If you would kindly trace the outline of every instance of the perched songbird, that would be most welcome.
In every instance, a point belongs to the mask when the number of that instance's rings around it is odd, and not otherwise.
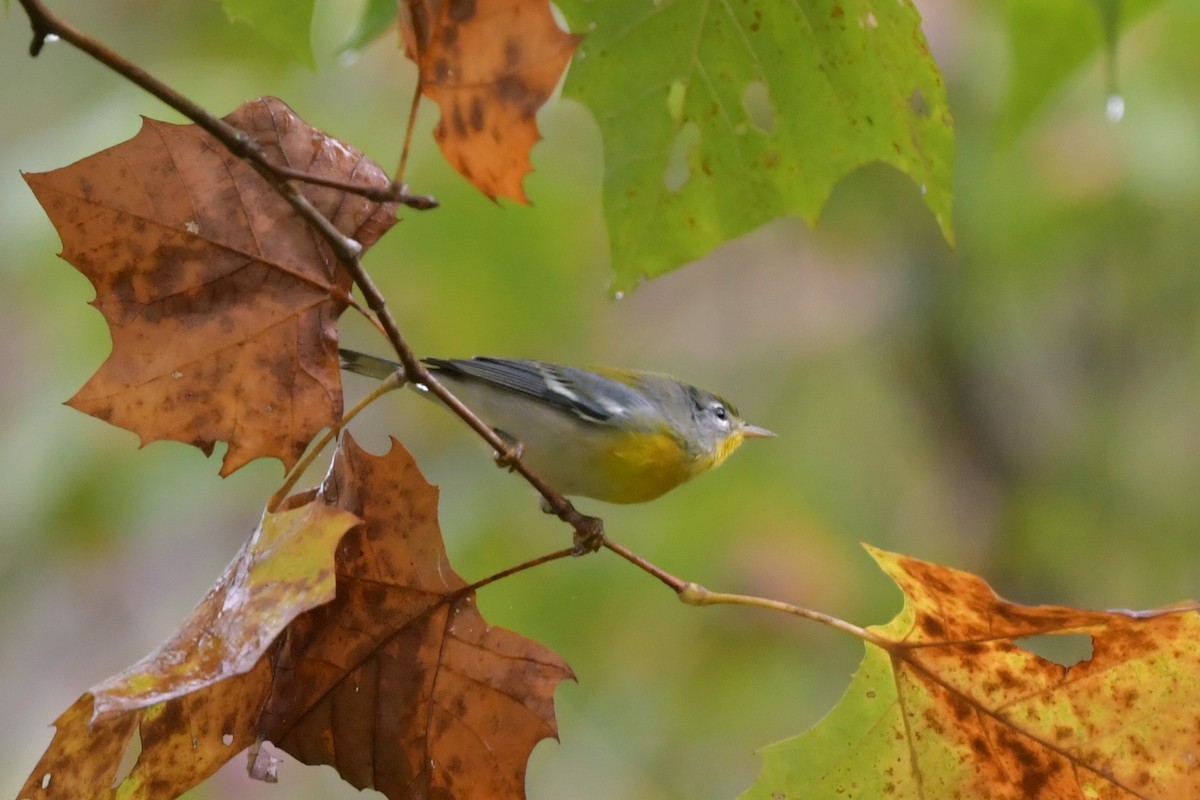
[[[746,438],[771,437],[774,433],[741,420],[735,407],[721,397],[663,374],[606,368],[584,369],[529,360],[480,357],[469,359],[424,359],[432,374],[500,435],[521,449],[522,461],[563,495],[588,497],[623,504],[651,501],[697,475],[722,463]],[[404,369],[399,363],[344,349],[340,351],[343,369],[380,380]]]

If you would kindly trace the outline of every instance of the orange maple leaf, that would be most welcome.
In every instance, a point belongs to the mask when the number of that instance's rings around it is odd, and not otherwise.
[[[69,403],[76,408],[139,434],[143,444],[160,439],[182,440],[210,453],[216,440],[230,443],[220,472],[225,476],[256,457],[275,456],[291,467],[317,431],[336,422],[343,412],[335,322],[345,307],[352,281],[324,242],[260,176],[200,128],[146,120],[136,137],[59,170],[24,175],[63,239],[63,257],[87,276],[98,293],[94,305],[105,315],[113,340],[113,353]],[[280,100],[267,98],[246,103],[225,119],[258,143],[273,162],[325,178],[388,187],[387,173],[357,151],[310,127]],[[305,184],[301,191],[343,233],[369,248],[395,221],[395,203],[381,204],[337,189]]]
[[[446,158],[458,171],[488,197],[506,196],[523,203],[529,202],[521,182],[532,169],[528,152],[541,139],[535,115],[552,93],[582,37],[562,31],[555,22],[547,0],[403,0],[401,26],[407,56],[418,65],[421,92],[438,104],[442,114],[434,134]]]
[[[883,570],[895,580],[905,594],[905,610],[887,625],[866,629],[867,654],[840,704],[812,730],[765,749],[763,773],[743,800],[768,800],[775,797],[848,798],[1039,800],[1140,800],[1200,797],[1200,621],[1196,603],[1149,611],[1091,611],[1059,606],[1025,606],[1002,599],[977,575],[868,547]],[[1091,638],[1092,655],[1068,667],[1042,658],[1021,645],[1025,638],[1081,634]]]
[[[438,491],[424,480],[411,456],[397,443],[382,457],[365,453],[346,435],[322,489],[290,498],[285,512],[266,516],[260,530],[193,614],[161,649],[85,694],[57,720],[55,738],[21,791],[23,800],[110,798],[118,764],[136,730],[143,750],[117,792],[119,796],[176,797],[246,748],[268,739],[308,764],[331,764],[352,786],[377,789],[392,799],[447,796],[522,799],[527,758],[540,739],[557,735],[552,695],[559,681],[573,676],[566,664],[545,647],[505,630],[488,626],[474,606],[474,593],[449,565],[437,522]],[[251,767],[259,777],[273,777],[257,757]]]

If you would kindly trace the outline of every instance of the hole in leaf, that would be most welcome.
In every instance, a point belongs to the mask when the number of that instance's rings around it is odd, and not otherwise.
[[[1092,637],[1084,634],[1064,634],[1062,635],[1039,635],[1014,640],[1015,644],[1046,660],[1068,667],[1090,660],[1093,654],[1093,646]]]
[[[47,772],[42,776],[41,787],[43,791],[48,789],[50,785],[52,778],[52,772]]]
[[[142,749],[142,743],[140,735],[140,729],[135,728],[115,773],[112,788],[116,788],[129,776],[139,759]]]
[[[700,142],[700,129],[694,122],[689,122],[679,129],[668,151],[667,165],[663,177],[663,183],[669,192],[677,192],[685,185],[690,178],[689,156],[692,149]]]
[[[234,740],[233,734],[227,732],[222,735],[222,742],[224,746],[228,747],[232,745]]]
[[[677,122],[682,121],[684,110],[684,103],[686,99],[687,86],[681,81],[674,81],[671,85],[668,91],[667,102],[667,109],[671,118]]]
[[[926,117],[930,116],[931,110],[920,89],[914,88],[908,99],[907,103],[910,109],[915,113],[921,116]]]
[[[247,769],[250,779],[271,783],[278,783],[278,769],[281,760],[273,754],[269,743],[260,741],[252,745],[247,751],[248,764]]]
[[[776,125],[776,113],[766,85],[763,81],[751,81],[746,87],[742,95],[742,103],[751,124],[762,133],[769,135],[774,133]]]

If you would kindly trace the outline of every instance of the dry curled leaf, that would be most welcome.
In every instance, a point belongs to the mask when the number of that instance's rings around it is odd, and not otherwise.
[[[434,135],[449,163],[488,197],[506,196],[523,203],[528,201],[521,181],[531,169],[529,151],[540,138],[535,114],[553,92],[581,37],[561,31],[554,19],[547,0],[403,0],[401,19],[406,53],[418,66],[422,93],[438,104],[442,114]]]
[[[871,548],[880,566],[899,584],[905,595],[905,608],[893,622],[870,630],[876,637],[841,703],[811,731],[765,749],[763,773],[745,798],[973,798],[1058,800],[1180,798],[1200,796],[1200,619],[1195,604],[1150,611],[1088,611],[1058,606],[1024,606],[1001,599],[976,575]],[[1092,656],[1068,667],[1042,658],[1020,645],[1031,636],[1086,635],[1092,640]]]
[[[276,778],[274,759],[256,745],[267,739],[309,764],[331,764],[353,786],[380,790],[392,800],[440,796],[523,799],[526,762],[536,742],[557,734],[552,698],[557,683],[573,674],[552,651],[513,633],[488,626],[474,607],[474,594],[448,564],[437,521],[437,491],[424,480],[411,457],[397,444],[381,458],[363,452],[347,435],[322,490],[291,499],[289,510],[265,516],[260,529],[179,631],[153,654],[83,695],[56,723],[56,736],[19,795],[24,800],[109,798],[120,761],[136,732],[140,734],[141,754],[116,791],[120,797],[172,798],[189,789],[246,748],[252,748],[251,774],[266,781]]]
[[[209,453],[217,440],[230,443],[221,469],[224,476],[259,456],[275,456],[291,467],[317,431],[334,423],[342,413],[336,321],[345,307],[352,280],[323,241],[258,174],[198,127],[146,120],[136,137],[56,171],[24,175],[63,240],[63,257],[87,276],[97,293],[94,303],[107,320],[113,341],[112,354],[69,404],[139,435],[143,444],[160,439],[183,440]],[[272,162],[330,179],[381,187],[390,185],[385,172],[356,150],[310,127],[280,100],[267,98],[245,103],[225,119],[260,145]],[[343,233],[369,248],[395,221],[395,204],[381,204],[332,188],[304,185],[301,191]]]

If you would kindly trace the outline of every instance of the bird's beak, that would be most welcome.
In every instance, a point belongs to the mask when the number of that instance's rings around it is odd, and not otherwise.
[[[776,434],[764,428],[749,424],[743,424],[740,430],[743,438],[774,438]]]

